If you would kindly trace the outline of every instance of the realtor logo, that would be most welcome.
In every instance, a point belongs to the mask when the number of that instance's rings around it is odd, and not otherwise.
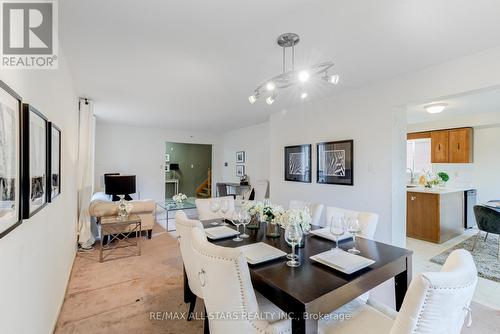
[[[26,69],[53,69],[57,68],[57,49],[58,44],[57,27],[57,3],[54,1],[1,1],[1,14],[2,22],[1,26],[2,54],[1,68]]]

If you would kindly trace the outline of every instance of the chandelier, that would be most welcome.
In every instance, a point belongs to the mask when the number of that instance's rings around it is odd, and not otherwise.
[[[283,52],[282,73],[273,77],[256,87],[253,94],[248,99],[251,104],[254,104],[259,98],[264,97],[267,104],[272,105],[276,100],[279,91],[295,86],[299,86],[301,91],[300,96],[301,99],[306,99],[308,95],[307,88],[307,82],[318,79],[334,85],[338,84],[339,80],[339,74],[329,74],[335,64],[330,61],[320,63],[310,66],[305,69],[295,70],[295,45],[299,43],[300,39],[298,35],[294,33],[286,33],[279,36],[276,43],[282,48]],[[291,50],[291,70],[287,71],[286,64],[286,60],[287,48]]]

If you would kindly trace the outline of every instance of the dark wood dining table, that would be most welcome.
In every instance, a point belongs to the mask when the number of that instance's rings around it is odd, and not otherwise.
[[[360,255],[375,261],[371,266],[349,275],[313,261],[309,257],[329,250],[334,246],[334,242],[308,233],[303,248],[298,248],[298,254],[301,266],[293,268],[286,265],[286,259],[282,258],[268,262],[249,266],[253,286],[260,293],[290,316],[292,321],[292,333],[317,333],[319,316],[328,314],[361,295],[391,278],[395,278],[395,303],[398,311],[401,306],[412,276],[412,251],[398,247],[360,237],[356,238],[356,247],[361,251]],[[258,242],[263,242],[286,252],[290,254],[291,248],[284,239],[284,229],[280,238],[269,238],[265,236],[266,224],[262,223],[258,230],[245,230],[250,237],[240,242],[234,241],[230,238],[212,241],[216,245],[227,247],[237,247]],[[353,246],[352,238],[340,242],[340,247],[345,250]],[[213,227],[210,221],[202,221],[205,228]]]

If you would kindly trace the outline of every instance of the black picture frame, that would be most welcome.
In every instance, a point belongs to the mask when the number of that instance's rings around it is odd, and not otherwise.
[[[4,118],[2,114],[0,118],[1,121],[0,128],[3,135],[0,134],[0,141],[4,147],[5,151],[0,148],[0,157],[4,155],[8,155],[6,145],[9,141],[4,135],[8,133],[1,127],[5,126],[10,130],[15,130],[15,132],[9,139],[14,141],[9,147],[14,150],[14,156],[12,160],[14,164],[13,170],[15,174],[12,180],[7,172],[3,173],[2,168],[0,168],[0,210],[8,210],[8,206],[13,206],[14,213],[8,216],[5,212],[1,215],[0,222],[0,239],[7,235],[22,223],[22,216],[23,194],[21,187],[22,185],[22,98],[4,82],[0,80],[0,113],[7,113],[7,109],[10,105],[14,110],[10,113],[14,116],[13,122],[15,126],[4,124]]]
[[[286,146],[284,149],[284,177],[285,181],[302,182],[307,183],[311,183],[311,144],[303,144],[305,145]]]
[[[236,163],[245,163],[245,151],[239,151],[237,152],[236,153]]]
[[[241,177],[245,175],[245,166],[243,165],[236,165],[236,176]]]
[[[340,141],[335,141],[319,143],[317,145],[317,161],[316,165],[317,169],[317,183],[322,184],[331,184],[353,186],[354,184],[354,140],[342,140]]]
[[[48,161],[49,159],[47,146],[48,140],[47,136],[48,130],[48,119],[42,113],[32,106],[28,104],[23,104],[22,131],[23,142],[22,163],[22,178],[23,200],[22,210],[24,219],[28,219],[44,208],[48,204],[47,191]],[[40,157],[41,161],[40,166],[36,166],[41,170],[42,174],[34,178],[31,174],[30,169],[35,162],[32,158],[35,154]],[[31,140],[34,135],[35,129],[31,123],[33,119],[33,122],[38,121],[44,128],[39,131],[40,134],[39,139],[45,140],[42,144],[37,140]],[[42,152],[38,152],[33,146],[36,142]]]
[[[48,166],[47,189],[47,201],[50,203],[57,197],[61,194],[61,156],[62,136],[61,129],[51,122],[49,122],[47,128],[47,141],[48,147],[47,151],[48,159],[47,157]],[[54,137],[55,135],[57,138],[57,147],[54,149],[55,146]],[[57,168],[53,167],[57,164]],[[58,173],[54,173],[55,170]]]

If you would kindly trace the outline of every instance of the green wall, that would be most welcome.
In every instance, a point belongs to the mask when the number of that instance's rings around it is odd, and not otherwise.
[[[186,194],[188,196],[195,196],[195,189],[206,179],[208,169],[211,169],[212,151],[212,145],[176,143],[166,142],[166,149],[165,153],[170,155],[170,162],[166,162],[166,164],[173,163],[179,164],[179,169],[176,173],[179,180],[179,192]],[[173,186],[169,185],[166,189],[165,194],[167,198],[173,196]],[[166,176],[174,174],[171,171]]]

